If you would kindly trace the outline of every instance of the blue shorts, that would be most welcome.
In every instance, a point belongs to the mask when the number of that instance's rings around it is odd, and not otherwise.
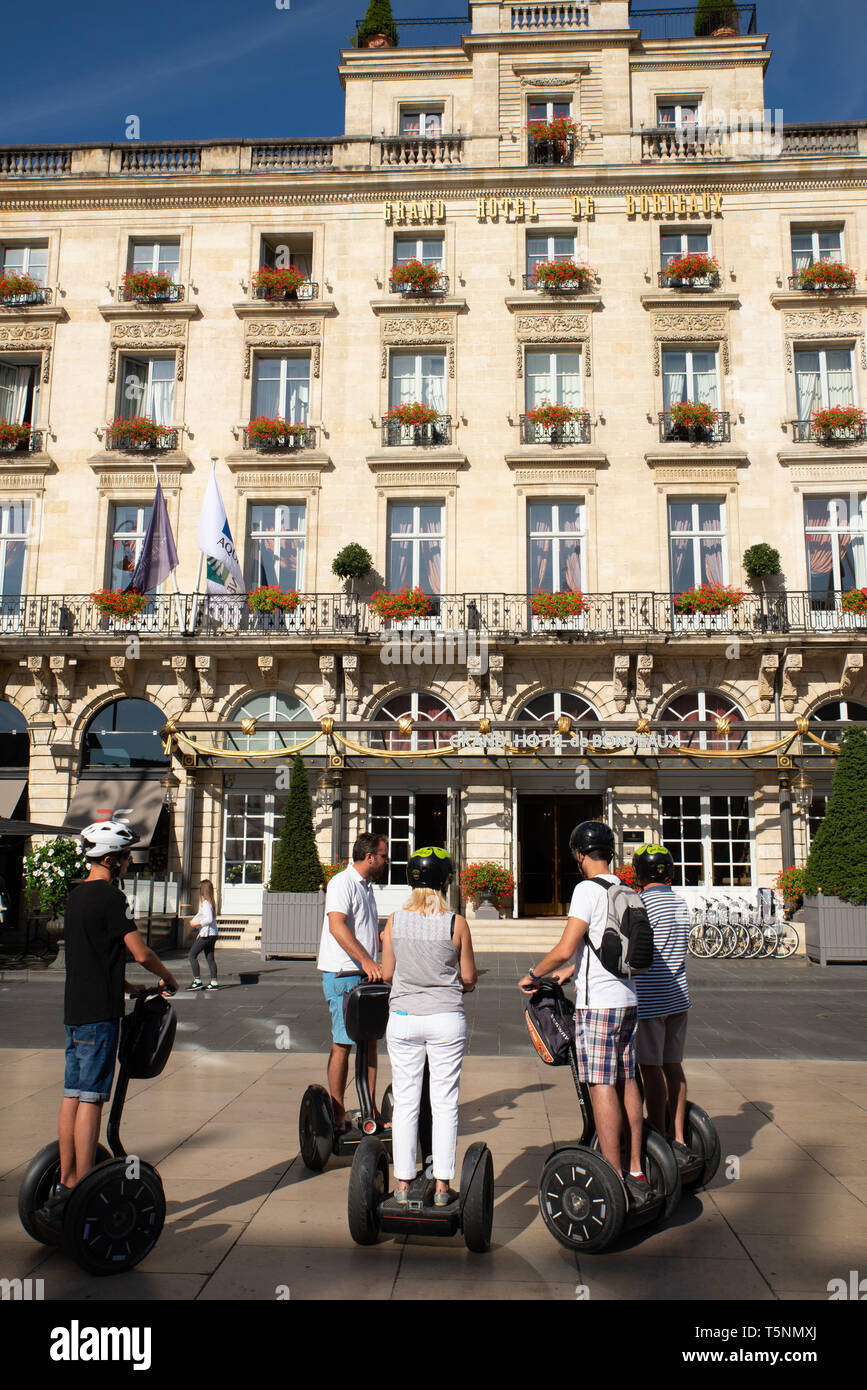
[[[119,1020],[66,1026],[65,1074],[63,1096],[91,1103],[106,1102],[110,1098],[119,1038]]]
[[[343,997],[364,980],[365,976],[360,972],[350,975],[340,975],[334,972],[322,971],[323,992],[330,1008],[331,1018],[332,1038],[335,1043],[352,1046],[353,1042],[346,1030],[343,1011]]]

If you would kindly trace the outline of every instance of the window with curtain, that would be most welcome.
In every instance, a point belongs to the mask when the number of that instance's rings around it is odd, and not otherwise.
[[[268,356],[256,354],[254,361],[254,371],[251,418],[262,416],[272,418],[279,417],[296,424],[307,424],[309,413],[310,383],[310,356]]]
[[[14,245],[3,245],[2,250],[2,268],[5,272],[29,275],[41,285],[45,285],[47,277],[48,246],[46,242]]]
[[[178,240],[159,241],[145,240],[135,240],[130,245],[128,269],[134,272],[145,271],[168,274],[175,283],[178,278],[179,268],[180,244]]]
[[[854,497],[807,496],[804,500],[805,538],[809,589],[812,601],[820,607],[834,607],[836,594],[851,589],[867,586],[867,558],[865,554],[865,532],[867,528],[867,496],[855,493]]]
[[[849,348],[821,349],[796,350],[794,356],[799,421],[809,422],[815,410],[855,404],[852,352]]]
[[[717,354],[716,350],[677,350],[669,349],[662,352],[663,394],[663,406],[666,413],[670,411],[672,404],[679,402],[702,403],[716,409],[719,405]]]
[[[671,592],[676,594],[705,583],[722,584],[727,583],[727,553],[725,527],[725,503],[720,501],[677,499],[668,502],[670,572]]]
[[[842,229],[792,228],[791,237],[792,266],[794,274],[814,263],[829,261],[843,263]]]
[[[394,264],[401,264],[415,259],[426,265],[432,265],[444,270],[444,238],[440,236],[394,236]]]
[[[173,354],[170,358],[149,358],[137,359],[130,356],[123,356],[120,361],[119,406],[118,415],[124,419],[131,419],[139,416],[144,417],[159,425],[172,426],[173,420],[175,373],[175,359]]]
[[[0,593],[4,599],[19,597],[25,590],[27,554],[30,534],[31,502],[12,502],[0,505]]]
[[[750,815],[750,798],[743,795],[665,795],[661,798],[663,842],[672,854],[675,864],[674,885],[694,887],[746,888],[752,886]]]
[[[739,721],[743,721],[743,713],[733,701],[718,692],[699,689],[686,692],[677,697],[666,706],[660,717],[662,722],[678,722],[687,726],[691,724],[710,722],[723,718]],[[681,745],[689,748],[729,750],[749,746],[749,736],[747,732],[723,734],[706,730],[690,732],[687,727],[681,730]]]
[[[699,99],[689,98],[679,100],[673,99],[657,105],[657,126],[661,128],[666,127],[673,127],[679,130],[694,129],[700,122],[701,111]]]
[[[420,402],[438,411],[441,415],[446,413],[445,378],[445,356],[441,353],[420,353],[416,354],[392,353],[390,359],[389,402],[390,409],[403,403]]]
[[[392,728],[385,729],[382,734],[370,732],[371,743],[392,751],[411,751],[439,747],[448,747],[451,731],[447,728],[442,732],[424,726],[451,725],[454,721],[454,712],[438,697],[425,692],[404,692],[386,701],[373,716],[375,722],[393,726],[403,717],[408,715],[413,720],[413,732],[407,736]]]
[[[528,101],[528,122],[541,121],[549,122],[559,118],[570,118],[572,114],[572,105],[571,100],[562,98],[558,99],[554,98],[547,100],[534,98]]]
[[[574,232],[567,233],[528,233],[526,237],[526,274],[531,275],[539,263],[563,260],[576,260],[576,236]]]
[[[313,236],[299,236],[295,234],[282,237],[262,237],[260,257],[260,265],[273,269],[283,269],[293,266],[308,279],[312,276],[313,256]]]
[[[264,503],[249,506],[247,543],[245,549],[247,587],[253,588],[263,585],[276,585],[284,589],[299,589],[303,586],[306,520],[306,506],[302,503]]]
[[[706,231],[678,230],[660,232],[660,265],[663,270],[670,261],[686,254],[701,254],[710,255],[710,232]]]
[[[583,501],[532,501],[527,503],[528,531],[528,581],[530,594],[540,589],[546,592],[582,591],[585,583],[585,546],[586,542],[585,507]]]
[[[400,114],[400,135],[407,138],[439,138],[443,132],[443,109],[425,109],[413,108],[402,110]]]
[[[582,406],[582,394],[581,351],[534,351],[527,350],[525,354],[525,399],[528,412],[547,402],[578,409]]]
[[[0,419],[16,424],[32,424],[38,419],[40,369],[38,365],[5,360],[0,362]]]
[[[432,596],[442,594],[444,526],[444,505],[440,503],[390,503],[388,509],[388,587],[392,590],[408,587],[419,587]]]
[[[110,545],[107,586],[112,589],[124,589],[128,585],[140,556],[152,503],[134,503],[112,504],[110,516]]]

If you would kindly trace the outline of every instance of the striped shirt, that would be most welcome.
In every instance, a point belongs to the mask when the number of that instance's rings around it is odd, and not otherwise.
[[[639,1018],[656,1018],[682,1012],[690,1008],[685,966],[690,922],[689,908],[685,900],[668,886],[660,885],[647,888],[640,894],[654,932],[654,954],[650,969],[632,980],[637,993]]]

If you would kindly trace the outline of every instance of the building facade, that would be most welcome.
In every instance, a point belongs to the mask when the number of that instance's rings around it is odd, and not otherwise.
[[[491,859],[515,871],[514,915],[563,914],[574,879],[567,834],[578,818],[611,816],[623,860],[645,839],[664,839],[690,892],[755,894],[786,863],[801,862],[830,785],[836,725],[867,720],[864,665],[867,486],[865,303],[867,294],[867,124],[790,126],[765,111],[763,79],[771,54],[751,6],[741,6],[739,28],[696,38],[690,17],[669,33],[621,0],[532,7],[478,0],[461,35],[433,44],[344,51],[345,135],[324,140],[0,149],[0,653],[4,812],[50,823],[135,802],[165,906],[190,903],[190,884],[212,877],[237,940],[254,940],[286,783],[286,750],[305,745],[323,862],[344,859],[358,829],[381,828],[391,842],[392,882],[378,889],[384,910],[401,900],[408,846],[442,842],[463,863]],[[300,595],[295,608],[272,615],[204,596],[196,527],[213,461],[248,589],[272,583]],[[159,475],[181,559],[175,577],[133,618],[103,616],[88,596],[130,582]],[[354,586],[333,576],[332,559],[351,540],[370,551],[374,571]],[[677,596],[704,585],[742,591],[736,606],[709,614]],[[782,573],[751,582],[742,556],[760,542],[779,550]],[[378,612],[373,593],[419,589],[414,617]],[[416,260],[429,269],[420,286],[395,283],[394,268]],[[803,766],[814,796],[809,811],[789,794]],[[159,782],[170,765],[179,783],[173,810],[164,806]],[[668,273],[673,258],[699,255],[701,273]],[[0,872],[14,880],[17,850],[6,840]],[[842,266],[814,283],[810,266]],[[296,289],[275,274],[293,265]]]

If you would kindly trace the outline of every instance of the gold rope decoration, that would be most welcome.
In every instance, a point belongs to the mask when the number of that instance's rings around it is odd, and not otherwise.
[[[165,753],[170,754],[172,740],[189,748],[201,755],[244,760],[263,760],[284,758],[289,754],[293,755],[309,747],[323,736],[319,730],[309,738],[299,743],[273,750],[258,750],[246,752],[236,750],[220,749],[200,744],[177,729],[168,738],[164,747]]]
[[[826,750],[839,754],[840,750],[839,744],[830,743],[825,740],[820,738],[807,730],[803,731],[810,740]]]

